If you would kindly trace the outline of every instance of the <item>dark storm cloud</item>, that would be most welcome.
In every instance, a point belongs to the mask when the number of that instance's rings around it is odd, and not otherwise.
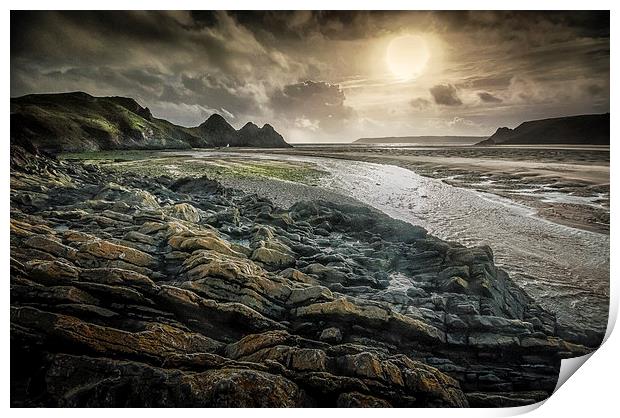
[[[257,32],[259,36],[295,39],[302,39],[312,37],[316,37],[333,40],[346,40],[361,39],[374,36],[377,31],[384,30],[384,19],[392,13],[377,11],[372,12],[364,11],[285,11],[281,12],[269,11],[260,11],[256,12],[233,12],[241,24],[246,26]]]
[[[603,86],[599,84],[590,84],[586,86],[585,87],[586,91],[592,96],[598,97],[599,96],[603,96],[607,91],[607,89]]]
[[[174,42],[178,40],[180,25],[172,16],[162,13],[152,13],[133,11],[120,12],[114,11],[86,11],[52,12],[20,11],[11,13],[11,55],[13,59],[36,54],[40,64],[53,64],[108,64],[120,61],[130,57],[133,48],[137,45],[147,48]]]
[[[441,15],[448,28],[453,30],[457,29],[470,30],[485,28],[495,28],[499,25],[504,29],[510,29],[514,32],[528,31],[532,28],[545,26],[550,27],[567,28],[579,36],[600,37],[609,36],[609,13],[605,11],[594,11],[586,13],[579,11],[471,11],[462,13],[457,11],[436,12],[436,14]]]
[[[414,98],[416,99],[412,99],[409,103],[412,107],[419,110],[428,108],[431,104],[431,103],[428,99],[422,98]]]
[[[609,11],[586,12],[576,11],[390,11],[235,11],[231,12],[241,24],[264,35],[300,39],[310,36],[319,36],[329,39],[339,40],[369,38],[381,33],[395,33],[413,27],[418,31],[433,31],[438,33],[484,31],[493,31],[495,36],[510,39],[521,36],[526,36],[532,40],[553,31],[553,36],[568,39],[572,37],[609,37]]]
[[[250,113],[258,110],[256,104],[250,95],[240,91],[236,91],[236,83],[223,77],[216,77],[210,74],[194,76],[183,74],[181,76],[181,83],[186,93],[179,101],[188,104],[200,104],[204,105],[215,104],[220,108],[224,108],[235,113]]]
[[[271,98],[271,104],[275,112],[279,112],[310,121],[317,121],[320,127],[329,131],[342,125],[342,123],[354,115],[353,109],[345,105],[345,95],[340,86],[324,82],[304,81],[304,82],[288,85],[281,90],[275,92]]]
[[[283,130],[312,131],[312,138],[343,138],[375,128],[377,136],[409,133],[406,126],[432,126],[433,116],[456,122],[449,125],[464,132],[474,126],[463,121],[486,118],[481,126],[505,125],[528,118],[609,110],[609,12],[445,11],[400,12],[396,11],[284,11],[222,12],[106,11],[11,12],[11,97],[30,93],[83,90],[95,95],[119,95],[135,97],[157,115],[185,125],[198,125],[212,112],[224,113],[233,124],[251,120],[271,124]],[[413,31],[436,41],[445,62],[444,69],[429,64],[425,76],[406,85],[395,84],[386,76],[385,47],[391,38]],[[486,111],[501,100],[491,116]],[[401,125],[403,131],[385,131]],[[411,109],[415,109],[415,120],[411,120]],[[323,80],[303,83],[299,80]]]
[[[29,69],[29,71],[12,73],[11,77],[12,89],[37,92],[46,92],[67,90],[63,86],[81,86],[80,90],[91,91],[104,91],[108,94],[112,94],[116,91],[131,91],[135,97],[151,97],[157,93],[162,82],[163,78],[144,70],[133,69],[125,70],[106,67],[93,67],[89,66],[50,71]],[[41,90],[41,86],[53,86],[57,88],[47,87]],[[111,90],[107,90],[110,86],[114,86]]]
[[[482,101],[488,103],[501,103],[502,99],[491,94],[492,93],[484,92],[478,92],[478,96],[481,100]]]
[[[344,107],[345,96],[341,88],[337,85],[321,81],[317,82],[310,80],[286,86],[272,97],[272,101],[279,110],[283,110],[310,104],[310,108],[324,109],[330,114],[330,109],[336,109]]]
[[[451,106],[459,106],[463,104],[457,93],[457,90],[455,86],[450,84],[439,84],[434,86],[429,90],[436,104],[440,105]]]
[[[157,109],[165,109],[161,117],[168,117],[165,102],[172,109],[182,107],[189,111],[195,109],[195,118],[184,118],[184,123],[201,123],[205,108],[248,117],[255,117],[269,111],[262,108],[261,101],[267,101],[267,89],[282,79],[280,71],[288,71],[292,79],[302,66],[268,45],[264,45],[225,12],[192,14],[183,12],[89,12],[12,12],[11,17],[11,96],[37,92],[84,90],[93,94],[106,95],[115,94],[135,97]]]

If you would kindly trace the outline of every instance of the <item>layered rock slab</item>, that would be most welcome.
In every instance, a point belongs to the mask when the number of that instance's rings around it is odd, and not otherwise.
[[[516,405],[542,400],[554,389],[561,358],[584,354],[589,348],[557,338],[555,318],[538,306],[493,262],[492,250],[486,247],[471,249],[436,239],[421,228],[395,220],[366,207],[325,202],[301,202],[286,211],[261,198],[225,188],[208,179],[145,178],[113,174],[95,167],[58,161],[13,148],[11,178],[11,336],[13,368],[11,401],[14,406],[438,406],[446,407]]]

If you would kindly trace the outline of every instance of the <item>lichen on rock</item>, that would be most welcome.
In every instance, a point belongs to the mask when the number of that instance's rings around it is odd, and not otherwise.
[[[11,405],[16,406],[230,406],[448,407],[518,405],[541,401],[554,390],[561,358],[585,354],[598,343],[585,334],[567,342],[557,335],[555,318],[532,301],[494,262],[490,247],[468,248],[436,239],[419,227],[398,221],[368,207],[322,201],[300,202],[284,211],[266,199],[225,188],[206,178],[143,177],[50,158],[13,147],[11,171]]]

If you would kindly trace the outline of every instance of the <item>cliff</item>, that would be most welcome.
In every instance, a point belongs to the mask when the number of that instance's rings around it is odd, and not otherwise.
[[[490,137],[476,145],[526,145],[549,144],[610,145],[610,113],[604,114],[583,115],[537,120],[524,122],[514,129],[504,127],[500,128]]]
[[[249,135],[245,132],[237,131],[218,115],[213,115],[200,126],[193,128],[182,127],[165,120],[153,117],[149,109],[138,104],[134,99],[123,97],[97,97],[81,92],[55,94],[34,94],[11,99],[11,144],[23,146],[28,149],[37,149],[51,153],[127,149],[180,149],[221,146],[284,147],[289,146],[284,140],[271,126],[267,125],[257,131],[255,135]]]

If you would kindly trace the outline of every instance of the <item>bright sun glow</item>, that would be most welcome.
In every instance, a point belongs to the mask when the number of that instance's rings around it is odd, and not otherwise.
[[[407,35],[395,38],[388,45],[386,56],[388,67],[395,76],[403,80],[409,80],[418,77],[424,70],[428,62],[430,55],[426,41],[423,37],[416,35]]]

